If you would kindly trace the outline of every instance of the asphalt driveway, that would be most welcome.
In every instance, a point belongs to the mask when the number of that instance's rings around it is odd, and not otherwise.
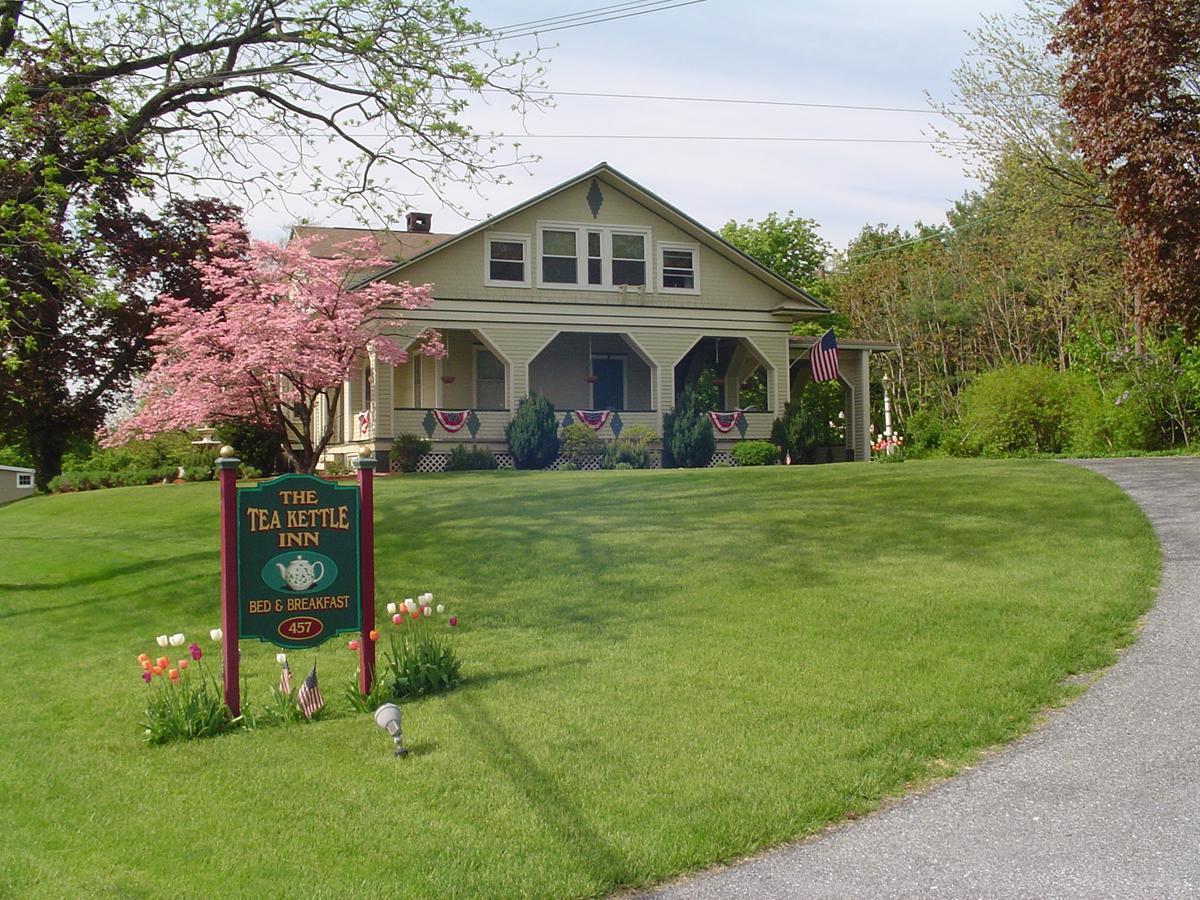
[[[1200,458],[1147,458],[1079,463],[1112,479],[1138,503],[1153,524],[1164,553],[1164,566],[1158,601],[1149,614],[1140,641],[1076,703],[1052,716],[1045,726],[974,769],[879,814],[714,873],[698,875],[646,896],[677,898],[896,897],[1200,897]]]

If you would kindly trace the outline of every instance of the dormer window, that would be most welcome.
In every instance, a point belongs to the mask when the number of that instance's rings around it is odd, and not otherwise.
[[[530,287],[529,266],[529,251],[530,239],[528,235],[491,233],[485,236],[485,284],[490,286],[511,287]]]
[[[610,226],[601,227],[561,223],[539,223],[539,287],[597,290],[616,290],[624,286],[648,286],[648,254],[650,246],[650,230],[645,228]]]

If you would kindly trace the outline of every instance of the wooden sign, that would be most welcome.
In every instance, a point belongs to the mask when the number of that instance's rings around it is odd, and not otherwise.
[[[258,639],[288,649],[311,648],[343,632],[359,633],[360,689],[367,694],[373,681],[375,661],[374,632],[373,459],[358,459],[358,485],[342,485],[311,475],[289,474],[249,487],[236,487],[238,460],[229,455],[218,460],[221,512],[221,620],[223,633],[222,664],[226,703],[234,715],[240,714],[238,639]]]
[[[337,484],[311,475],[291,474],[237,490],[238,548],[238,638],[255,638],[290,650],[315,646],[340,633],[360,631],[359,500],[357,487]]]

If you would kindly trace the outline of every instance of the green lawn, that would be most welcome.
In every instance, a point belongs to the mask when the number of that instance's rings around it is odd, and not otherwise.
[[[386,736],[340,697],[355,664],[342,639],[319,650],[321,683],[332,712],[327,720],[154,748],[140,743],[142,685],[135,659],[161,631],[183,631],[209,649],[207,630],[217,623],[216,489],[212,484],[121,489],[22,501],[0,512],[0,895],[119,896],[577,896],[644,884],[801,835],[970,762],[981,749],[1029,729],[1042,709],[1071,695],[1063,677],[1109,664],[1152,598],[1160,560],[1149,525],[1109,482],[1071,466],[1047,462],[934,461],[884,465],[655,472],[491,473],[383,479],[377,491],[379,604],[429,590],[462,618],[457,640],[469,682],[452,694],[405,705],[405,731],[414,753],[396,761]],[[274,647],[244,642],[249,701],[261,704],[275,678]],[[293,671],[307,671],[309,654],[295,654]]]

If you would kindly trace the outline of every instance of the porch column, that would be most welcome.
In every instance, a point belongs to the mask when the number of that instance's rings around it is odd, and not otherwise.
[[[395,435],[393,420],[394,416],[394,371],[392,366],[374,357],[372,361],[374,377],[372,388],[373,404],[373,437],[378,440],[382,439],[385,443],[391,440]]]
[[[869,422],[870,410],[869,387],[869,361],[870,351],[864,350],[838,351],[846,363],[838,365],[846,388],[846,425],[847,446],[854,450],[855,461],[864,462],[870,460],[870,445]]]

